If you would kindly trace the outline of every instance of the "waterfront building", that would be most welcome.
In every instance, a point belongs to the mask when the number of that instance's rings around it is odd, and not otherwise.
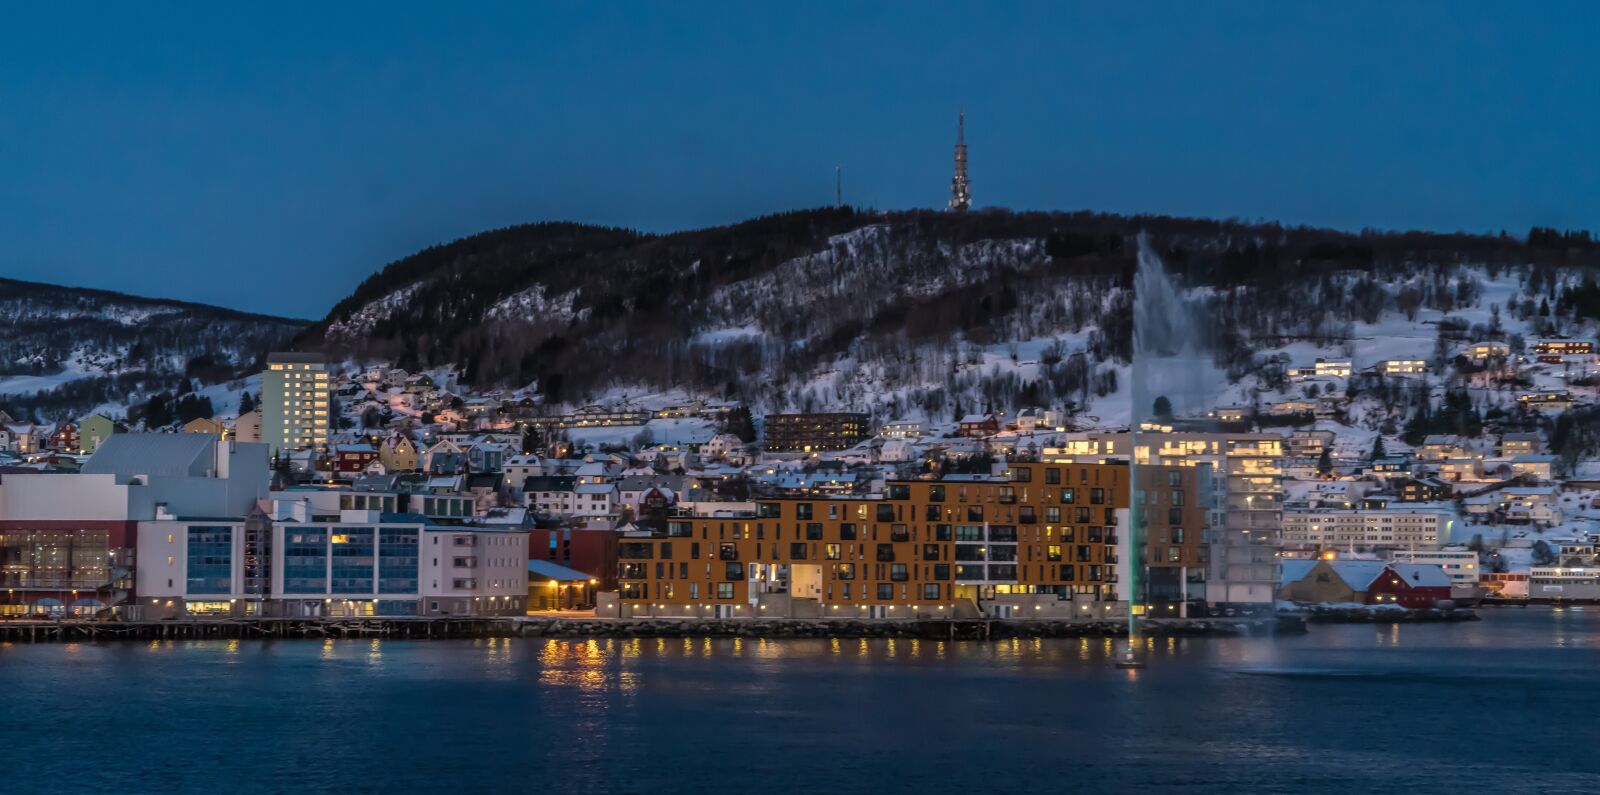
[[[0,615],[61,614],[91,615],[129,600],[133,595],[138,526],[141,522],[177,516],[244,517],[255,500],[266,497],[270,478],[264,446],[241,444],[202,434],[118,434],[105,438],[78,473],[7,473],[0,480]]]
[[[1527,597],[1537,599],[1562,600],[1600,600],[1600,567],[1572,567],[1548,566],[1530,568],[1528,574]]]
[[[347,616],[479,616],[524,614],[527,596],[527,533],[514,529],[435,525],[422,515],[353,510],[330,516],[303,516],[294,503],[242,522],[211,519],[165,520],[139,524],[138,590],[143,619],[206,616],[338,617]],[[251,549],[251,521],[264,523],[270,536],[263,549]]]
[[[1067,433],[1061,447],[1045,449],[1041,460],[1056,463],[1132,462],[1139,466],[1207,467],[1211,474],[1202,481],[1210,485],[1202,495],[1208,507],[1210,566],[1206,578],[1208,603],[1250,610],[1270,610],[1278,583],[1277,546],[1281,523],[1284,437],[1272,434],[1177,432],[1142,432],[1135,443],[1132,433]]]
[[[1438,565],[1361,560],[1291,560],[1284,563],[1280,599],[1305,604],[1344,604],[1395,605],[1413,609],[1435,607],[1437,603],[1451,598],[1451,582]]]
[[[261,420],[261,437],[275,456],[278,452],[306,448],[322,450],[328,445],[330,393],[326,359],[321,354],[275,352],[268,355],[267,368],[262,377]]]
[[[802,498],[756,501],[752,511],[682,512],[669,518],[665,532],[627,534],[619,545],[619,615],[814,616],[910,617],[999,614],[1106,616],[1125,608],[1130,572],[1129,468],[1125,465],[1012,463],[1001,476],[889,482],[883,493],[863,498]],[[1179,616],[1190,601],[1203,600],[1208,550],[1205,542],[1205,508],[1198,498],[1202,470],[1154,466],[1142,472],[1141,507],[1146,525],[1143,552],[1151,571],[1138,577],[1137,611]]]

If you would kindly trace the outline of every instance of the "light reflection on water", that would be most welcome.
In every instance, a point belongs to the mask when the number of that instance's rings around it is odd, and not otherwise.
[[[990,642],[921,639],[533,638],[436,641],[357,639],[0,645],[0,691],[6,694],[0,741],[22,764],[0,790],[42,795],[142,791],[209,794],[223,782],[250,781],[245,790],[307,793],[411,791],[447,780],[447,791],[485,791],[660,792],[741,789],[759,780],[783,791],[995,791],[995,770],[1005,770],[1005,791],[1102,791],[1180,787],[1209,792],[1497,789],[1600,791],[1600,768],[1582,731],[1549,728],[1586,726],[1600,707],[1591,672],[1600,665],[1600,612],[1486,611],[1484,621],[1458,625],[1319,625],[1303,636],[1279,638],[1145,638],[1146,671],[1116,671],[1117,638],[1012,639]],[[64,728],[104,725],[110,703],[132,729],[96,733],[96,754],[121,761],[97,767],[60,742]],[[1494,742],[1439,738],[1441,726],[1495,726]],[[384,753],[331,753],[355,737]],[[186,748],[183,765],[171,764],[170,748]]]

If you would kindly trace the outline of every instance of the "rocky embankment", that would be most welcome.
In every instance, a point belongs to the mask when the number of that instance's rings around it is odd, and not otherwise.
[[[965,620],[745,619],[687,619],[665,618],[593,619],[539,617],[519,620],[517,635],[539,637],[635,637],[880,638],[971,639],[1123,637],[1129,632],[1126,621],[1097,620],[1093,621],[1032,619],[1022,620],[979,619]],[[1264,636],[1305,632],[1305,620],[1297,616],[1269,616],[1252,618],[1155,619],[1141,626],[1142,635],[1157,637]]]

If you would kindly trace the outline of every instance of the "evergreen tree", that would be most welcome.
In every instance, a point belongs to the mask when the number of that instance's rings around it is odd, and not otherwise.
[[[1333,468],[1331,457],[1331,448],[1324,447],[1319,458],[1317,465],[1317,472],[1321,475],[1326,475],[1332,472]]]
[[[724,432],[735,435],[743,442],[748,444],[757,440],[752,416],[749,408],[741,404],[730,412],[724,426]]]
[[[1369,461],[1375,461],[1387,457],[1383,441],[1383,436],[1380,434],[1375,437],[1373,446],[1369,457]]]
[[[255,402],[250,392],[246,391],[241,394],[238,411],[240,415],[254,411],[255,407]]]
[[[1172,406],[1170,401],[1166,396],[1162,395],[1155,398],[1152,408],[1152,414],[1154,418],[1164,420],[1172,418],[1173,414]]]

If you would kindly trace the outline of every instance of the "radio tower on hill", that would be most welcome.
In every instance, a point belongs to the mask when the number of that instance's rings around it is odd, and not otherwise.
[[[967,169],[967,148],[964,142],[964,107],[958,118],[958,135],[954,153],[954,174],[952,182],[952,196],[948,206],[953,212],[963,213],[969,209],[971,200]]]

